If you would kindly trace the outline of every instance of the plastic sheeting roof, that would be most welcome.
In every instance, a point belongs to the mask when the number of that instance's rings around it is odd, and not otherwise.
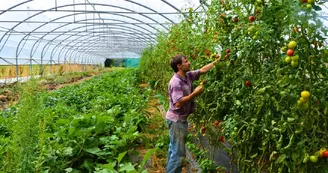
[[[166,32],[172,24],[177,23],[183,18],[187,10],[181,10],[191,7],[196,8],[195,12],[203,13],[206,9],[200,7],[201,3],[206,5],[210,4],[210,0],[103,0],[0,0],[0,64],[24,64],[32,61],[36,64],[59,63],[67,62],[74,63],[88,63],[95,64],[102,63],[105,58],[128,58],[139,57],[143,49],[152,44],[156,44],[156,34],[160,31]],[[328,15],[326,5],[320,15],[327,27]]]
[[[199,0],[14,0],[10,1],[0,0],[0,64],[9,64],[13,63],[23,64],[31,60],[39,64],[41,60],[45,64],[50,61],[55,63],[66,62],[81,62],[86,59],[92,63],[104,62],[104,58],[115,57],[138,57],[144,48],[150,45],[156,43],[156,34],[160,31],[166,32],[172,24],[177,23],[181,20],[184,14],[180,9],[191,7],[201,10]]]

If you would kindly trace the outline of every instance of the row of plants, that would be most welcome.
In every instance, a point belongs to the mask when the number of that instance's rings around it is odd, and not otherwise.
[[[131,69],[125,69],[102,74],[76,85],[71,85],[52,92],[45,92],[37,82],[33,80],[25,84],[20,92],[21,98],[17,104],[0,112],[0,172],[98,172],[145,172],[144,165],[155,149],[147,151],[143,160],[133,164],[128,157],[134,153],[137,146],[141,144],[140,139],[140,132],[147,121],[145,109],[152,90],[140,90],[137,86],[139,82],[138,71]]]
[[[200,80],[206,80],[205,92],[196,99],[197,103],[196,112],[190,117],[190,121],[194,123],[196,131],[203,135],[207,135],[212,145],[220,146],[218,141],[221,137],[227,139],[232,145],[230,152],[232,162],[236,162],[240,172],[327,172],[328,160],[324,154],[328,146],[327,139],[328,129],[327,125],[328,97],[328,71],[327,67],[328,59],[328,48],[326,42],[327,30],[319,19],[318,11],[325,2],[324,0],[295,0],[291,1],[279,0],[212,0],[209,6],[200,7],[206,9],[206,13],[194,13],[192,8],[188,9],[190,14],[178,24],[172,26],[169,33],[160,33],[157,39],[158,44],[146,49],[141,57],[140,66],[144,79],[150,81],[161,93],[167,93],[167,84],[173,73],[172,69],[168,65],[171,57],[178,53],[187,55],[195,70],[221,56],[221,60],[214,68]],[[216,124],[221,128],[213,128]]]
[[[55,74],[62,75],[65,73],[79,72],[86,71],[95,70],[99,68],[103,68],[99,65],[92,65],[72,64],[56,64],[51,66],[49,65],[30,65],[18,65],[18,71],[16,71],[16,66],[14,65],[0,65],[0,77],[1,79],[14,78],[16,77],[16,72],[18,75],[18,77],[41,75]]]
[[[227,171],[227,168],[223,166],[219,165],[220,166],[215,165],[214,156],[214,152],[211,150],[215,148],[212,148],[214,146],[209,146],[210,148],[206,148],[204,145],[203,141],[200,139],[198,135],[194,135],[194,136],[191,134],[188,135],[188,141],[186,145],[186,146],[191,153],[192,159],[193,159],[198,163],[201,170],[201,171],[205,172],[224,173]]]
[[[41,76],[40,78],[36,79],[38,84],[43,86],[41,87],[47,90],[53,90],[65,84],[76,82],[84,78],[90,77],[107,71],[111,71],[113,69],[108,69],[98,68],[100,69],[82,72],[64,73],[66,74],[49,75]],[[19,82],[15,82],[13,83],[3,84],[0,88],[0,109],[7,107],[12,104],[16,103],[16,102],[19,98],[19,88],[23,85]]]

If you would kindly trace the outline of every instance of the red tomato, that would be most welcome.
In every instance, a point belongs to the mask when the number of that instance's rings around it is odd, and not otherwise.
[[[247,81],[246,79],[245,84],[247,87],[251,87],[252,84],[251,83],[248,79]]]
[[[226,52],[228,54],[231,52],[230,49],[227,49]]]
[[[328,150],[327,150],[323,152],[323,156],[326,158],[328,158]]]
[[[217,128],[220,122],[218,121],[220,120],[216,120],[214,123],[214,126]]]
[[[195,54],[192,54],[191,57],[192,59],[196,59],[196,58]]]
[[[207,48],[205,51],[205,52],[207,56],[210,56],[211,53],[210,52]]]
[[[249,16],[249,19],[248,17],[249,22],[253,22],[255,19],[255,17],[253,16]]]
[[[294,52],[294,50],[290,49],[288,49],[287,54],[289,56],[293,56]]]
[[[206,127],[202,127],[201,129],[201,133],[204,134],[206,133]]]

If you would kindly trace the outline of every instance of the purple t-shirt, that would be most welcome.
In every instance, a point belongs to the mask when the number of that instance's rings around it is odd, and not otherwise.
[[[183,122],[185,122],[190,114],[194,112],[195,106],[194,100],[185,104],[183,107],[178,108],[174,106],[174,104],[184,97],[187,96],[193,92],[192,83],[194,80],[198,80],[200,75],[200,70],[196,70],[194,71],[190,71],[186,73],[185,79],[182,78],[177,74],[175,72],[169,83],[168,90],[168,92],[170,99],[169,109],[166,114],[166,119],[176,122],[179,120]]]

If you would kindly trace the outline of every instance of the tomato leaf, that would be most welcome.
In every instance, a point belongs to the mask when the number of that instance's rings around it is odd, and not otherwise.
[[[282,163],[286,158],[286,156],[287,155],[284,154],[280,155],[276,162],[278,163]]]
[[[321,7],[314,4],[313,6],[312,6],[315,11],[321,11],[323,9]]]

